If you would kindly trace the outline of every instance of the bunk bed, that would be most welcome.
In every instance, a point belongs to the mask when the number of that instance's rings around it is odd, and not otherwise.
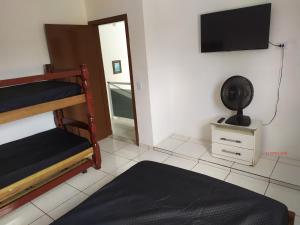
[[[1,145],[0,146],[0,217],[10,212],[70,178],[81,172],[85,172],[90,166],[99,169],[101,164],[100,150],[95,137],[96,129],[94,121],[94,114],[93,101],[90,88],[89,73],[86,65],[81,65],[80,70],[74,70],[54,72],[51,66],[47,65],[45,74],[5,80],[0,80],[0,124],[11,122],[23,118],[47,112],[53,111],[55,120],[56,128],[27,137]],[[82,104],[86,104],[87,123],[75,120],[71,118],[65,117],[63,109]],[[89,133],[88,138],[81,134],[80,130],[85,130]]]

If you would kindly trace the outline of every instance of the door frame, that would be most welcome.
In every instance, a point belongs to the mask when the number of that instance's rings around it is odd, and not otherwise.
[[[123,15],[119,15],[111,17],[90,21],[89,20],[88,25],[98,26],[112,23],[124,21],[125,27],[127,46],[128,59],[129,67],[130,81],[131,85],[132,101],[132,106],[134,119],[135,133],[136,145],[139,145],[139,136],[137,118],[136,109],[135,92],[133,74],[132,66],[132,62],[130,46],[130,39],[129,34],[128,19],[127,14],[121,14]],[[102,64],[103,68],[105,67]],[[100,34],[99,37],[101,39]]]

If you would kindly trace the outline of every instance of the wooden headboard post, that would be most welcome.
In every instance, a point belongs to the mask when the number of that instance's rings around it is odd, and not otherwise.
[[[295,213],[291,211],[289,211],[288,214],[288,225],[294,225],[295,219]]]
[[[63,111],[64,110],[61,109],[53,111],[54,119],[56,127],[58,127],[62,129],[66,129],[66,128],[63,123],[63,117],[64,119]],[[54,73],[54,66],[51,64],[45,64],[44,67],[44,72],[47,73]]]
[[[93,99],[91,91],[90,82],[89,72],[86,64],[84,64],[80,66],[81,70],[82,85],[86,96],[86,100],[88,116],[89,130],[90,137],[93,147],[94,154],[93,155],[93,160],[95,164],[96,165],[94,165],[96,169],[100,169],[101,167],[101,162],[100,149],[96,139],[96,128],[94,112],[94,108]]]

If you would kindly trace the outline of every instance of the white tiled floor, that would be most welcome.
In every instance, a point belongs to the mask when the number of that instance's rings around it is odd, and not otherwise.
[[[300,186],[300,166],[296,166],[291,164],[282,163],[278,162],[271,176],[271,178],[288,183],[294,184]]]
[[[166,164],[181,168],[188,170],[190,170],[194,167],[196,166],[197,162],[198,161],[194,161],[182,158],[176,156],[172,156],[168,158],[162,163]]]
[[[105,185],[112,181],[115,177],[111,175],[107,175],[107,176],[97,182],[89,187],[82,192],[86,193],[84,194],[91,195],[101,188]]]
[[[150,151],[146,151],[137,157],[133,159],[138,162],[147,160],[151,161],[160,162],[160,163],[164,161],[169,157],[171,156],[165,153],[159,152],[160,151],[148,150]]]
[[[203,154],[200,158],[200,160],[206,161],[217,164],[226,166],[227,167],[231,168],[234,163],[234,162],[229,161],[217,158],[211,156],[209,152],[207,152]]]
[[[233,164],[232,168],[238,173],[242,171],[244,172],[251,173],[255,175],[257,175],[265,177],[270,177],[273,170],[276,164],[276,162],[277,161],[264,158],[260,158],[258,162],[254,167],[252,166],[248,166],[236,163]]]
[[[32,201],[35,206],[36,206],[43,211],[47,213],[54,209],[59,205],[68,200],[80,192],[80,191],[73,187],[67,184],[62,184],[57,187],[51,190],[39,197]]]
[[[131,161],[126,164],[122,166],[112,173],[112,176],[113,174],[116,178],[118,176],[129,169],[136,164],[138,163],[135,161]]]
[[[144,152],[148,150],[144,147],[141,147],[131,144],[128,145],[115,152],[116,154],[127,159],[133,159],[137,157]]]
[[[11,213],[1,218],[0,219],[0,224],[3,225],[11,225],[11,224],[15,225],[19,225],[28,224],[32,223],[39,218],[44,215],[44,212],[43,212],[32,204],[30,203],[27,204],[17,209]]]
[[[32,223],[30,224],[33,225],[47,225],[53,222],[54,220],[50,217],[48,215],[44,215],[42,216],[36,220]]]
[[[167,138],[167,139],[158,144],[156,147],[163,149],[165,149],[171,151],[175,149],[187,141],[181,139],[175,138]]]
[[[208,176],[213,177],[220,180],[225,180],[228,175],[229,175],[230,171],[230,169],[226,167],[221,166],[207,162],[200,162],[202,163],[198,163],[192,170],[192,171],[203,174]]]
[[[114,137],[115,136],[121,137],[129,139],[133,141],[135,141],[135,133],[134,120],[132,119],[123,118],[119,117],[118,117],[111,119],[112,128]]]
[[[268,186],[268,182],[250,177],[234,173],[235,172],[231,172],[225,181],[238,186],[245,188],[258,193],[260,194],[264,194]]]
[[[274,184],[270,184],[267,190],[266,195],[267,196],[282,202],[287,205],[289,209],[293,211],[299,216],[300,216],[300,191],[299,191],[285,187]]]
[[[286,157],[280,157],[279,161],[280,163],[284,163],[292,165],[299,166],[300,168],[300,160],[297,160]]]
[[[78,189],[81,191],[85,190],[86,188],[95,183],[106,176],[106,173],[102,172],[103,171],[92,169],[94,168],[89,168],[86,174],[83,174],[81,173],[65,182]]]
[[[116,156],[118,155],[107,154],[102,157],[102,161],[101,170],[107,173],[112,173],[122,166],[123,166],[129,162],[129,160],[122,157]]]
[[[64,202],[54,209],[49,212],[48,215],[55,220],[59,218],[68,212],[75,207],[88,198],[88,195],[81,192],[80,192],[72,198]]]
[[[178,147],[174,149],[174,152],[180,154],[188,156],[194,158],[199,159],[207,150],[205,146],[200,144],[201,143],[197,143],[189,141],[184,143]]]
[[[101,150],[104,151],[111,153],[113,153],[128,145],[129,145],[129,143],[120,141],[112,138],[107,138],[99,142]]]
[[[86,174],[80,174],[65,183],[46,193],[33,201],[5,216],[0,219],[0,225],[11,224],[15,225],[32,224],[44,225],[49,224],[82,202],[89,196],[114,179],[114,178],[133,166],[138,162],[144,160],[150,160],[167,164],[204,174],[252,190],[261,194],[267,193],[266,195],[284,203],[297,214],[296,225],[299,225],[300,207],[300,191],[281,186],[274,184],[268,184],[268,182],[262,180],[236,173],[236,168],[242,168],[230,162],[224,162],[211,157],[206,151],[203,151],[201,142],[196,142],[180,137],[172,137],[172,139],[178,138],[174,141],[169,141],[164,143],[173,149],[185,145],[184,149],[194,154],[197,149],[200,151],[201,159],[199,160],[195,159],[191,160],[172,153],[168,154],[156,150],[142,149],[124,142],[119,141],[115,141],[110,138],[101,142],[101,146],[107,149],[101,153],[103,162],[100,172],[90,168]],[[276,163],[275,159],[272,160],[264,157],[260,165],[255,169],[249,169],[250,172],[257,172],[269,176]],[[280,160],[279,158],[279,162],[288,165],[299,165],[294,161],[290,161],[286,159]],[[274,172],[271,176],[276,176],[276,169]],[[221,166],[223,162],[227,166]]]

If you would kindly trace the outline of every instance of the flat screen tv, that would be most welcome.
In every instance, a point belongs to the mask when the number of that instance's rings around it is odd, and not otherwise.
[[[250,7],[211,13],[201,15],[201,52],[236,51],[234,50],[268,49],[269,39],[270,22],[271,12],[271,3],[268,4],[258,5]]]

